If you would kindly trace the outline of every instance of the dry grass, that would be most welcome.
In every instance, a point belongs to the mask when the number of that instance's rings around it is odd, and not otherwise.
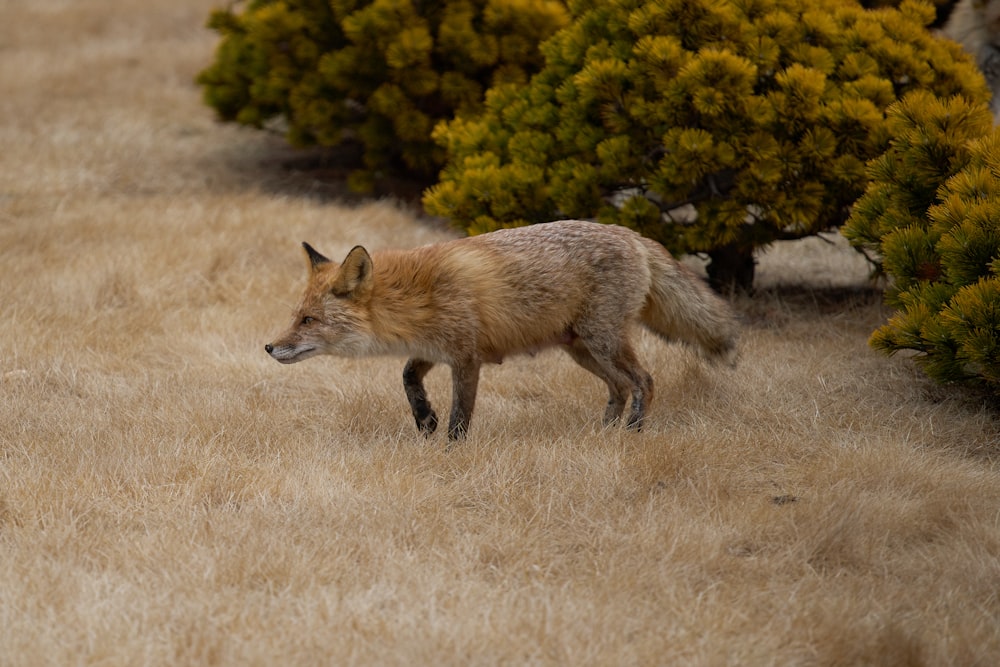
[[[201,27],[212,0],[42,0],[0,3],[0,294],[0,665],[400,664],[989,665],[1000,663],[1000,484],[998,415],[960,394],[933,387],[904,358],[886,359],[866,349],[866,336],[885,315],[850,251],[816,242],[768,254],[761,269],[762,295],[739,304],[748,321],[738,370],[704,369],[688,352],[643,339],[643,353],[659,385],[647,433],[599,429],[602,386],[555,352],[509,362],[485,372],[471,438],[448,453],[442,436],[425,441],[414,434],[400,384],[401,360],[318,360],[288,368],[270,361],[260,346],[284,325],[305,276],[297,243],[306,238],[333,255],[354,245],[415,245],[448,235],[400,205],[319,198],[309,176],[282,168],[291,155],[278,140],[214,123],[191,79],[209,60],[216,38]],[[447,373],[437,369],[428,380],[439,406],[447,405]]]

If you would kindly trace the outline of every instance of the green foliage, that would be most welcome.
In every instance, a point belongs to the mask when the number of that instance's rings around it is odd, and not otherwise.
[[[207,103],[216,109],[222,119],[258,127],[279,118],[292,144],[333,146],[352,139],[363,144],[366,171],[353,176],[354,185],[369,183],[379,172],[399,168],[418,175],[433,175],[442,165],[445,152],[430,139],[432,127],[441,119],[478,109],[486,88],[504,83],[523,84],[543,63],[537,45],[569,21],[564,5],[557,0],[453,0],[433,4],[408,0],[253,0],[212,13],[208,26],[222,35],[214,63],[198,76]]]
[[[929,0],[936,10],[937,18],[935,25],[941,24],[951,12],[959,0]],[[907,0],[859,0],[861,5],[867,8],[894,7],[899,7]]]
[[[851,0],[578,0],[570,4],[575,20],[543,45],[545,68],[525,87],[496,87],[488,92],[483,114],[439,125],[434,135],[450,156],[439,183],[425,195],[425,207],[475,233],[564,217],[594,217],[632,227],[681,253],[736,248],[745,257],[756,247],[777,240],[799,238],[840,225],[866,184],[865,162],[883,152],[890,137],[883,110],[908,90],[926,89],[943,96],[962,94],[983,104],[989,96],[981,75],[955,44],[934,38],[925,27],[934,17],[931,6],[904,1],[901,9],[866,10]]]
[[[870,164],[871,182],[843,230],[852,243],[873,252],[892,281],[885,295],[898,312],[871,336],[872,346],[889,353],[905,349],[918,351],[917,358],[928,375],[941,382],[972,382],[1000,390],[1000,131],[993,131],[990,110],[959,98],[943,101],[927,94],[911,94],[889,109],[888,122],[893,138],[889,150]]]

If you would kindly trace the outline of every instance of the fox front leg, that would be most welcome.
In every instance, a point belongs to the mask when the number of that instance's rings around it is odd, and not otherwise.
[[[418,430],[427,436],[431,435],[437,428],[438,422],[437,416],[429,402],[423,382],[424,378],[433,366],[433,362],[412,358],[406,362],[403,373],[403,381],[404,389],[414,417]]]
[[[462,363],[457,363],[452,367],[453,389],[453,399],[448,431],[449,440],[459,440],[465,438],[468,431],[475,402],[480,371],[480,363],[473,361]]]

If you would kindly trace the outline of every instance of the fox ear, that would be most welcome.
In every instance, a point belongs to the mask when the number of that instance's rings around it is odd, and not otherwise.
[[[363,246],[355,246],[349,253],[341,265],[338,275],[332,286],[331,291],[338,296],[352,296],[357,297],[365,294],[369,291],[373,281],[372,274],[373,264],[371,258]]]
[[[330,260],[314,249],[312,246],[303,241],[302,245],[306,252],[310,265],[311,270],[315,271],[320,265],[330,263]]]

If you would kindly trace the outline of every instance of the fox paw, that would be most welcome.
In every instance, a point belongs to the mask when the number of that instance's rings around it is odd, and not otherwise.
[[[419,416],[415,415],[415,419],[418,430],[426,436],[429,436],[434,433],[438,425],[438,419],[436,414],[433,410],[429,410],[426,414]]]
[[[630,430],[637,432],[642,431],[644,416],[640,414],[641,415],[631,414],[627,422],[626,427]]]

